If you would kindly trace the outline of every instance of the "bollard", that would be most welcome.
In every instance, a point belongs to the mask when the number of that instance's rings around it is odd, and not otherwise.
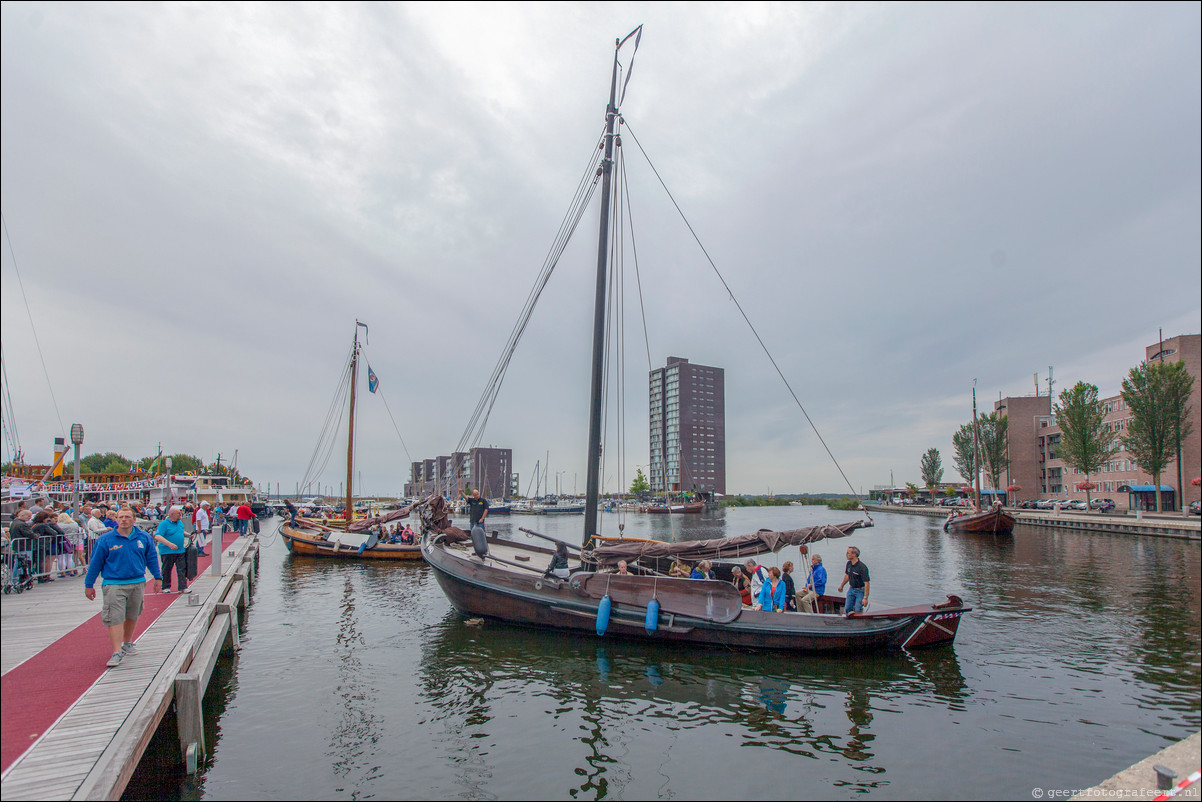
[[[212,556],[212,561],[210,569],[210,574],[214,576],[222,576],[223,527],[221,524],[215,524],[211,527],[210,552]]]
[[[1157,763],[1153,768],[1157,776],[1157,789],[1162,791],[1169,790],[1173,787],[1173,781],[1177,778],[1177,773],[1171,769]]]

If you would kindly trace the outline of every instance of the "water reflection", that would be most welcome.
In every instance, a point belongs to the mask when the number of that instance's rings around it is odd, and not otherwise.
[[[900,699],[917,694],[962,711],[969,691],[952,649],[915,657],[904,654],[801,659],[788,655],[688,649],[664,645],[582,638],[488,622],[476,627],[452,619],[428,634],[418,674],[424,702],[436,711],[450,756],[471,754],[474,773],[460,776],[464,793],[476,793],[483,777],[492,775],[497,720],[520,705],[541,710],[559,733],[585,748],[559,770],[577,778],[571,793],[601,798],[627,783],[644,758],[631,757],[632,745],[643,742],[648,730],[665,734],[705,733],[734,741],[741,747],[774,751],[816,759],[833,754],[867,772],[881,772],[872,746],[879,730],[893,731],[902,724],[895,716],[879,723],[875,709],[892,707]],[[655,738],[659,765],[674,761],[695,765],[696,756],[675,755],[670,738]],[[841,711],[841,726],[831,712]]]
[[[859,546],[873,572],[873,600],[882,606],[924,602],[957,592],[975,608],[964,620],[954,648],[920,652],[816,658],[779,653],[748,653],[555,633],[488,623],[473,627],[452,610],[427,567],[295,558],[278,545],[266,547],[239,661],[221,695],[214,755],[197,785],[155,775],[149,795],[225,798],[608,798],[831,797],[867,793],[875,798],[950,797],[962,792],[963,777],[931,769],[914,754],[954,754],[971,766],[971,780],[1000,798],[1026,796],[1032,785],[1085,787],[1199,728],[1199,558],[1197,543],[1021,531],[1007,542],[948,536],[936,520],[881,515],[876,528],[818,547],[836,584],[845,545]],[[627,536],[705,537],[719,524],[730,534],[843,520],[845,515],[816,508],[728,510],[723,520],[629,516]],[[511,534],[519,524],[570,540],[579,538],[581,519],[512,519],[491,527]]]

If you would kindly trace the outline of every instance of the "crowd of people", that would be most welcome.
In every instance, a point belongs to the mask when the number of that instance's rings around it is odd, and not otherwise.
[[[117,528],[117,513],[123,509],[129,510],[136,520],[146,522],[152,528],[172,519],[173,510],[179,511],[174,520],[186,533],[199,556],[206,556],[207,534],[212,524],[224,524],[245,535],[256,515],[247,503],[211,504],[207,501],[183,503],[177,506],[129,501],[105,503],[82,502],[77,510],[70,506],[60,506],[47,496],[17,501],[10,525],[1,534],[6,561],[15,566],[19,558],[37,584],[84,575],[98,539]]]
[[[379,535],[380,542],[392,544],[414,545],[417,541],[417,535],[408,523],[402,526],[399,522],[391,527],[385,525]]]
[[[739,592],[744,606],[755,610],[814,613],[822,612],[819,600],[826,592],[828,577],[821,555],[816,553],[810,556],[810,570],[805,584],[798,590],[793,576],[795,568],[793,561],[786,561],[779,567],[759,564],[755,559],[747,559],[742,566],[732,566],[730,581]],[[846,550],[847,562],[843,579],[838,588],[841,593],[846,585],[848,590],[844,605],[844,614],[859,613],[866,609],[870,586],[870,578],[867,566],[859,560],[860,550],[854,546]],[[680,560],[674,560],[667,574],[675,578],[704,579],[716,579],[711,561],[703,560],[692,567]],[[627,573],[624,561],[618,573]]]

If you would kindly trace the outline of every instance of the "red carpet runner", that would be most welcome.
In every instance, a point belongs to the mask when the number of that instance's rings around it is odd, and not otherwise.
[[[106,663],[111,654],[107,628],[102,625],[98,611],[94,616],[3,676],[0,683],[0,771],[5,771],[107,671]],[[139,637],[173,602],[188,603],[177,593],[154,594],[147,592],[135,636]],[[203,573],[211,565],[211,557],[200,557],[197,564],[198,573]],[[227,532],[224,537],[225,549],[237,539],[236,533]],[[101,603],[98,580],[95,604],[98,610]],[[78,581],[78,593],[83,594],[83,582]],[[125,658],[133,663],[139,656]]]

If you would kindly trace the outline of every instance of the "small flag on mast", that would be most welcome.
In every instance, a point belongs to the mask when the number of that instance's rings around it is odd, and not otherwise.
[[[368,386],[371,393],[376,393],[379,383],[378,377],[368,364]]]

